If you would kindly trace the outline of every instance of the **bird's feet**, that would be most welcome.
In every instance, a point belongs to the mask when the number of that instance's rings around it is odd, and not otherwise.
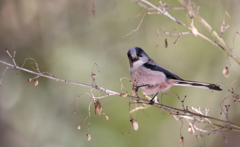
[[[150,101],[149,105],[150,104],[158,103],[157,97],[158,93],[156,93]]]

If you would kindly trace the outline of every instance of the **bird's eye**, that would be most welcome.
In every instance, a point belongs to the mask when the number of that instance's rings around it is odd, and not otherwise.
[[[139,54],[136,56],[141,57],[142,57],[142,54]]]

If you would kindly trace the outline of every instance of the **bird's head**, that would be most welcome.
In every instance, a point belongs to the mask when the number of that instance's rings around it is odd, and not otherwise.
[[[148,55],[144,52],[144,50],[139,47],[133,47],[129,49],[127,54],[128,56],[129,61],[130,65],[131,68],[135,68],[135,69],[139,67],[140,66],[141,66],[145,63],[150,59]]]

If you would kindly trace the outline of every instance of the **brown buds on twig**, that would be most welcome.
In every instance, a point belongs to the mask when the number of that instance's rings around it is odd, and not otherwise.
[[[39,84],[38,80],[35,78],[33,79],[28,79],[28,82],[31,82],[33,80],[34,80],[34,81],[33,85],[36,86]]]

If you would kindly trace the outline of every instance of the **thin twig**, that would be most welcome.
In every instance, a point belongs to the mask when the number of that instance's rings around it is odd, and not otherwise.
[[[147,13],[145,13],[142,17],[142,18],[136,29],[133,30],[129,33],[121,37],[123,37],[123,38],[137,31],[140,27],[142,23],[144,18]]]
[[[214,38],[215,39],[217,40],[217,44],[220,44],[217,47],[224,50],[228,55],[229,56],[233,58],[239,65],[240,63],[240,59],[232,50],[223,39],[224,38],[221,38],[219,34],[211,27],[212,26],[208,24],[206,20],[202,18],[199,14],[194,11],[191,6],[187,3],[186,2],[185,0],[178,0],[185,8],[189,13],[190,11],[194,18],[196,18],[199,22],[199,23],[211,33]]]
[[[131,0],[133,1],[140,6],[148,10],[155,10],[158,12],[149,12],[152,14],[161,14],[169,18],[178,24],[179,24],[187,28],[192,31],[194,36],[198,36],[204,39],[220,49],[226,52],[228,56],[232,58],[240,65],[240,57],[238,57],[221,37],[221,34],[219,34],[208,24],[206,20],[202,18],[199,14],[199,10],[200,6],[197,7],[197,10],[192,8],[192,6],[185,0],[178,0],[183,6],[190,16],[190,17],[194,17],[190,20],[193,21],[193,18],[197,19],[203,27],[207,29],[211,34],[214,38],[214,40],[212,40],[208,38],[202,34],[198,32],[196,28],[194,27],[192,23],[188,25],[185,24],[181,21],[168,13],[169,12],[164,9],[166,9],[165,6],[157,6],[153,4],[147,0],[141,0],[141,2],[138,0]],[[147,4],[148,6],[144,5]],[[194,33],[195,31],[196,33],[196,34]]]

